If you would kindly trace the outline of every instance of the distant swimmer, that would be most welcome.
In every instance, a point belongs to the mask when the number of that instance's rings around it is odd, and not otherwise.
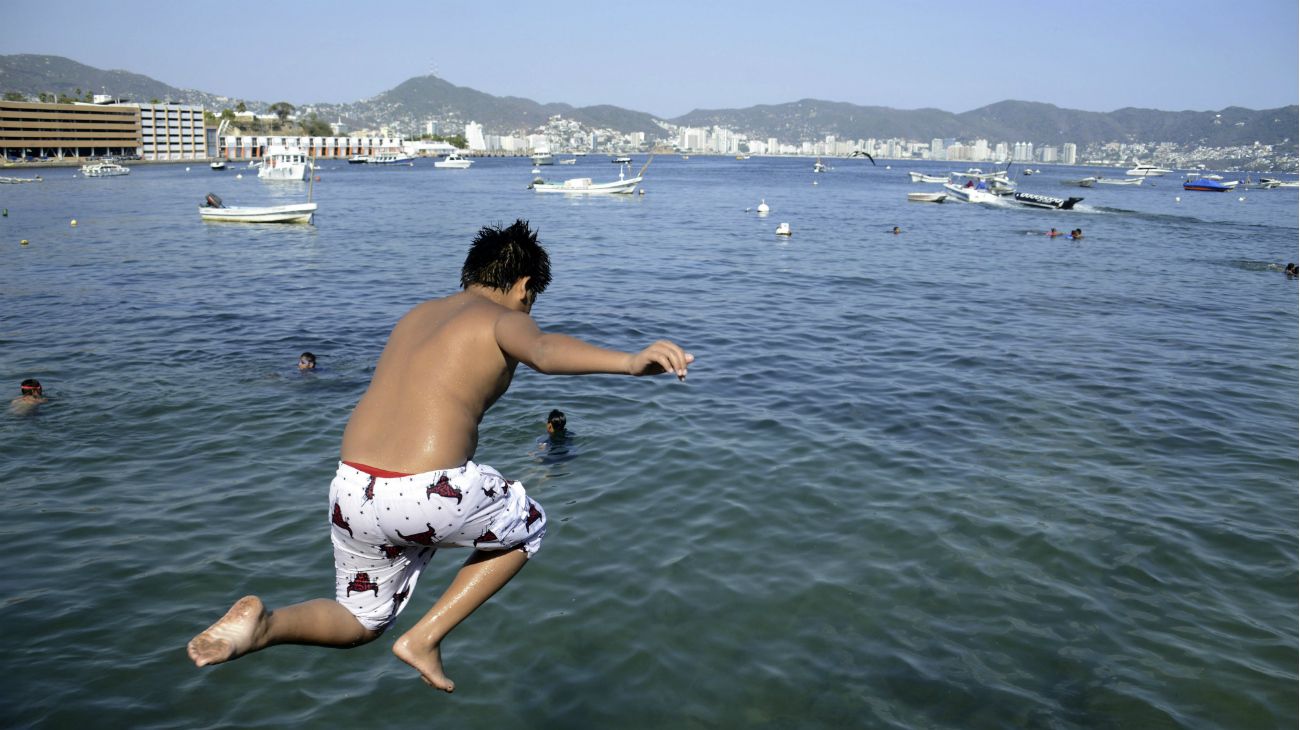
[[[1083,232],[1081,228],[1078,228],[1071,231],[1070,236],[1072,240],[1078,240],[1083,238]]]
[[[417,304],[396,323],[374,368],[372,379],[346,424],[326,507],[334,560],[333,596],[270,609],[255,595],[240,597],[220,619],[189,641],[187,653],[197,667],[227,662],[281,643],[350,649],[371,642],[392,627],[413,596],[421,573],[440,548],[469,548],[471,554],[432,607],[393,643],[392,651],[430,686],[450,693],[456,686],[444,671],[441,650],[444,637],[510,581],[541,546],[547,530],[547,514],[519,481],[505,478],[497,469],[473,461],[485,412],[506,392],[520,363],[544,374],[672,375],[684,381],[694,357],[672,341],[659,340],[634,353],[607,349],[570,336],[542,331],[530,315],[535,301],[551,281],[550,258],[526,221],[480,228],[459,272],[461,290]],[[268,575],[270,557],[254,549],[241,564],[240,575]],[[248,539],[233,531],[231,543]],[[297,571],[276,557],[281,568]]]
[[[298,369],[301,371],[312,370],[316,369],[317,362],[314,354],[310,352],[303,352],[300,356],[298,363]]]
[[[1296,263],[1288,263],[1285,268],[1285,273],[1288,279],[1294,279],[1300,276],[1300,267],[1298,267]]]
[[[34,413],[39,405],[46,403],[48,399],[43,394],[42,384],[37,379],[25,379],[20,385],[20,396],[12,400],[10,404],[10,412],[16,415],[28,415]]]
[[[898,226],[894,226],[891,232],[894,234],[900,234],[901,230]]]
[[[1054,238],[1058,236],[1065,235],[1053,227],[1050,231],[1045,234],[1049,237]]]

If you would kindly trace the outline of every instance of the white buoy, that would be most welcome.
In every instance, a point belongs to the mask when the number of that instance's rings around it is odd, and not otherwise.
[[[71,227],[76,227],[77,225],[77,220],[73,218],[70,222]]]
[[[1177,196],[1175,196],[1175,202],[1181,202],[1181,197]]]
[[[242,174],[237,174],[236,177],[236,179],[242,179]]]
[[[185,169],[186,172],[188,172],[190,171],[190,167],[187,166]]]
[[[756,207],[757,212],[761,215],[765,215],[770,212],[770,206],[766,205],[765,199],[761,199],[760,204]]]
[[[792,232],[790,226],[788,222],[783,222],[778,225],[775,234],[781,236],[791,236]]]
[[[1239,202],[1243,202],[1247,199],[1243,196],[1239,197]]]

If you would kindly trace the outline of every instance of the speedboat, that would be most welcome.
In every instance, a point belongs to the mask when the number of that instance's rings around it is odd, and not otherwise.
[[[1085,178],[1074,180],[1065,180],[1061,182],[1066,185],[1084,187],[1092,187],[1099,179],[1095,177],[1085,177]]]
[[[1128,170],[1125,174],[1129,176],[1146,177],[1162,176],[1171,172],[1171,170],[1162,168],[1149,164],[1136,164],[1134,168]]]
[[[269,148],[258,170],[258,178],[269,180],[286,180],[299,181],[306,180],[308,176],[308,161],[304,152],[299,148],[274,145]]]
[[[118,176],[130,174],[130,169],[126,167],[110,161],[101,161],[83,165],[80,169],[81,173],[86,177],[98,177]]]
[[[1189,179],[1183,183],[1183,189],[1190,191],[1226,192],[1234,189],[1237,185],[1236,181],[1226,183],[1220,180],[1215,180],[1204,176],[1193,179]]]
[[[222,160],[218,160],[210,163],[210,168],[215,171],[222,171],[226,169],[226,162]]]
[[[537,151],[531,157],[533,164],[537,166],[554,164],[554,157],[549,151]]]
[[[573,165],[577,163],[577,158],[572,158],[562,159],[558,161],[558,164],[565,165]]]
[[[365,164],[369,162],[369,156],[361,154],[356,154],[349,157],[348,160],[348,164]]]
[[[463,157],[457,152],[452,152],[447,155],[445,159],[434,162],[434,168],[469,169],[474,162]]]
[[[944,193],[926,192],[913,192],[906,195],[910,202],[919,202],[942,203],[948,195]]]
[[[585,195],[598,194],[631,194],[643,178],[639,176],[625,179],[620,171],[619,180],[605,183],[594,183],[591,178],[575,178],[566,180],[561,183],[546,182],[540,178],[536,179],[529,187],[539,193],[559,193]]]
[[[617,164],[629,163],[631,162],[631,158],[627,156],[618,156],[610,161]]]
[[[920,183],[945,183],[949,182],[949,176],[937,176],[927,175],[922,172],[908,172],[912,183],[922,182]]]
[[[254,223],[310,223],[318,206],[314,202],[276,206],[246,207],[226,207],[219,197],[209,192],[199,210],[201,219],[205,221]]]
[[[995,203],[1000,199],[984,186],[971,185],[967,187],[951,183],[947,183],[942,186],[956,199],[964,202],[979,203]]]
[[[1033,193],[1016,193],[1013,198],[1018,202],[1027,206],[1050,209],[1067,210],[1073,209],[1075,205],[1084,199],[1080,197],[1061,198]]]
[[[1143,177],[1119,178],[1112,178],[1100,177],[1096,179],[1096,184],[1117,185],[1141,185],[1145,178]]]

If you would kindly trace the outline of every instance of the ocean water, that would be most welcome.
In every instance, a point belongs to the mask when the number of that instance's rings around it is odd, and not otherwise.
[[[1297,725],[1297,286],[1279,268],[1297,259],[1297,191],[1182,192],[1177,174],[1137,187],[1065,188],[1060,181],[1098,171],[1056,166],[1017,180],[1024,190],[1086,198],[1075,212],[907,202],[907,170],[948,171],[944,164],[835,159],[831,173],[813,175],[812,160],[659,156],[649,165],[644,196],[581,199],[533,194],[528,160],[479,160],[471,171],[326,165],[311,192],[321,209],[315,226],[202,224],[195,208],[209,190],[233,205],[303,200],[307,184],[259,182],[250,170],[141,165],[124,178],[82,179],[68,169],[44,171],[43,184],[0,186],[0,385],[38,377],[53,400],[32,417],[0,416],[0,533],[8,562],[0,612],[5,727],[253,728],[378,726],[484,728],[1291,728]],[[185,657],[185,643],[248,592],[274,606],[332,594],[326,497],[342,430],[394,322],[417,301],[453,292],[468,241],[482,224],[529,219],[552,255],[555,280],[533,311],[540,326],[626,350],[669,336],[697,355],[688,380],[542,376],[525,369],[484,420],[477,458],[522,481],[548,509],[552,529],[538,558],[443,644],[454,696],[431,691],[388,648],[429,607],[466,556],[442,550],[394,630],[371,645],[348,651],[283,646],[200,671]],[[566,458],[541,459],[535,448],[550,408],[564,409],[574,436]],[[618,169],[600,155],[545,174],[611,179]],[[294,367],[301,351],[317,353],[321,371],[303,376]],[[1082,241],[1045,238],[1047,228],[1084,228]]]

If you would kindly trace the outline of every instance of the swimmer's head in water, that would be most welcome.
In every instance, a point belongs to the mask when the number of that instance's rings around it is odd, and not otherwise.
[[[547,430],[549,434],[556,435],[560,435],[564,434],[567,423],[566,416],[557,409],[552,411],[548,414],[547,421]]]
[[[43,393],[43,389],[39,381],[35,379],[25,379],[20,385],[20,391],[23,396],[41,396]]]
[[[310,352],[304,352],[300,357],[298,364],[299,370],[316,369],[316,358],[314,354]]]

